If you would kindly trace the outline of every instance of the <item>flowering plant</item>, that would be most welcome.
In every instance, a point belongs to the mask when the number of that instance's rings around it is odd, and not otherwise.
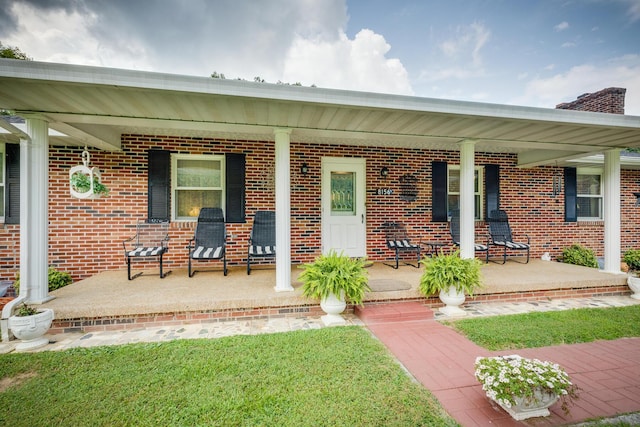
[[[554,394],[562,399],[562,409],[568,413],[567,401],[577,397],[578,388],[571,382],[567,373],[558,365],[550,362],[523,358],[517,355],[486,357],[477,357],[475,363],[475,375],[489,398],[494,400],[504,407],[509,408],[516,403],[515,398],[520,397],[529,402],[537,402],[540,397],[535,393],[536,389],[541,392]]]

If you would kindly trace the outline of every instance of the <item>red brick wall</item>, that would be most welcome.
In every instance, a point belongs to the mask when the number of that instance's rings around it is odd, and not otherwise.
[[[577,100],[571,102],[559,104],[555,107],[559,109],[596,112],[618,114],[624,114],[624,110],[626,89],[622,88],[608,88],[597,92],[580,95]]]
[[[91,152],[91,165],[100,167],[104,182],[111,190],[109,197],[93,200],[80,200],[70,197],[68,189],[68,168],[81,163],[81,148],[50,147],[49,263],[69,273],[77,280],[105,270],[126,269],[121,241],[134,234],[135,221],[147,218],[147,149],[159,148],[181,153],[246,153],[247,224],[228,224],[229,241],[228,260],[231,265],[243,265],[246,259],[246,244],[255,210],[274,209],[274,143],[258,141],[223,141],[205,138],[194,139],[162,136],[123,135],[121,153]],[[320,187],[321,157],[365,157],[367,166],[367,248],[369,259],[378,260],[391,258],[385,246],[381,223],[394,219],[406,223],[411,234],[422,239],[450,242],[447,223],[431,223],[431,162],[437,160],[459,165],[459,152],[433,151],[291,143],[291,195],[292,259],[294,263],[307,262],[319,254],[321,245]],[[531,238],[532,256],[538,257],[546,251],[557,257],[563,248],[573,243],[580,243],[603,255],[603,223],[564,223],[563,194],[552,197],[552,176],[563,172],[559,168],[543,167],[532,169],[516,169],[516,155],[476,153],[476,164],[500,164],[500,204],[508,211],[516,239],[526,232]],[[634,207],[640,172],[624,170],[622,174],[622,250],[640,247],[640,232],[635,225],[639,221],[640,207]],[[187,268],[187,242],[193,233],[194,223],[173,222],[170,229],[169,253],[166,258],[166,270]],[[14,279],[19,251],[19,226],[0,226],[0,280]],[[418,177],[418,198],[412,203],[399,200],[399,178],[408,172]],[[394,195],[376,195],[377,188],[393,188]],[[486,235],[486,223],[476,222],[476,233]],[[309,175],[302,175],[299,168],[305,161],[309,167]],[[378,173],[384,165],[390,169],[386,180]]]

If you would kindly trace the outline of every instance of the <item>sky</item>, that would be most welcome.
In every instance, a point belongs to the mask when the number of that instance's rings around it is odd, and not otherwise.
[[[16,47],[36,61],[67,63],[200,76],[222,73],[227,78],[262,79],[270,83],[298,83],[309,86],[547,108],[608,87],[626,87],[626,114],[640,116],[640,0],[194,0],[0,0],[0,43]]]

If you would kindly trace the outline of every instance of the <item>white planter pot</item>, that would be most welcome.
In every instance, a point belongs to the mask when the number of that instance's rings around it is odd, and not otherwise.
[[[344,290],[339,297],[331,293],[327,298],[321,299],[320,304],[321,308],[327,314],[321,318],[326,327],[327,326],[341,325],[346,323],[345,319],[340,315],[346,308],[346,302],[344,296]]]
[[[515,403],[509,407],[503,405],[498,402],[497,403],[516,420],[523,420],[534,417],[550,416],[548,408],[555,403],[556,403],[559,398],[556,394],[537,389],[534,392],[534,398],[514,397]]]
[[[29,316],[11,316],[8,321],[8,327],[16,338],[23,341],[16,346],[16,350],[22,351],[36,349],[49,343],[48,339],[43,337],[51,326],[54,317],[54,313],[52,309],[41,309],[39,313]]]
[[[637,277],[633,275],[629,274],[627,277],[627,283],[633,293],[630,298],[639,299],[640,301],[640,277]]]
[[[464,292],[458,292],[454,286],[450,286],[447,290],[440,291],[439,296],[440,299],[446,306],[439,309],[440,312],[449,316],[465,316],[467,313],[462,309],[459,306],[464,303],[465,299]]]

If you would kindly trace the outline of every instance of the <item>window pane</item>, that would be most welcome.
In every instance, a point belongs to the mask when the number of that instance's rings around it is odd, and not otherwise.
[[[580,217],[598,218],[602,218],[602,199],[598,197],[577,197],[577,216]]]
[[[177,190],[176,195],[177,217],[190,217],[197,218],[200,210],[203,207],[221,207],[222,192],[218,190]]]
[[[177,159],[177,187],[206,187],[210,188],[221,187],[221,165],[220,161],[208,160],[199,160]]]
[[[4,203],[5,199],[4,194],[4,187],[0,187],[0,217],[4,216],[4,210],[5,212]]]
[[[600,195],[601,184],[600,183],[600,175],[596,174],[591,175],[583,174],[577,174],[577,193],[580,195]]]
[[[355,173],[351,172],[344,173],[340,172],[331,172],[331,210],[332,214],[347,215],[355,215]]]
[[[450,218],[452,210],[459,210],[459,195],[455,195],[449,194],[448,197],[448,215]]]
[[[450,168],[449,173],[448,191],[452,193],[459,193],[460,191],[460,171],[456,169],[451,169]]]

